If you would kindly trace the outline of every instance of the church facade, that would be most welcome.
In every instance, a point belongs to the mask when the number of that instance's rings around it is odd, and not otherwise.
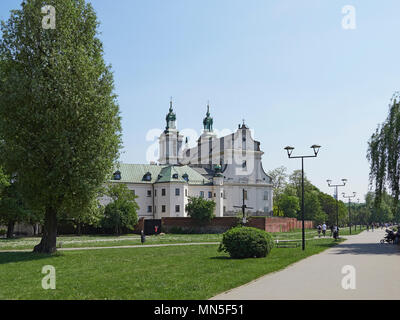
[[[260,148],[260,142],[254,140],[249,129],[244,123],[238,126],[237,131],[224,137],[217,137],[213,130],[213,121],[208,105],[206,116],[203,120],[203,132],[197,141],[195,147],[189,147],[188,138],[181,135],[176,126],[176,117],[171,101],[169,111],[166,117],[166,126],[159,138],[159,158],[157,163],[147,164],[120,164],[114,173],[111,182],[116,183],[125,183],[132,192],[138,196],[136,200],[140,208],[138,216],[150,219],[159,219],[163,217],[187,217],[185,207],[188,202],[189,197],[200,197],[215,201],[216,205],[215,212],[216,217],[233,216],[240,212],[244,197],[247,208],[246,212],[250,211],[251,215],[268,216],[272,215],[272,180],[265,172],[262,165],[262,158],[263,152]]]

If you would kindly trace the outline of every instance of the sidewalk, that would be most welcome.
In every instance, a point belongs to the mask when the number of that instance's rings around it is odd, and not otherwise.
[[[311,256],[292,265],[281,271],[269,274],[247,284],[216,296],[211,299],[216,300],[222,300],[226,299],[237,300],[246,300],[250,299],[257,300],[304,299],[322,300],[329,299],[400,299],[400,246],[389,244],[380,244],[379,241],[385,236],[385,231],[375,229],[375,231],[365,231],[358,235],[352,236],[344,236],[348,240],[317,255]],[[356,276],[356,289],[350,289],[346,290],[342,288],[342,279],[347,275],[342,273],[342,268],[346,265],[355,266]]]
[[[87,250],[112,249],[131,248],[139,248],[156,247],[175,246],[196,245],[215,245],[220,243],[218,242],[200,242],[196,243],[177,243],[163,244],[141,245],[132,245],[118,246],[96,247],[87,247],[65,248],[57,248],[57,251],[66,251]],[[33,252],[33,247],[32,249],[0,250],[0,253],[5,252]]]

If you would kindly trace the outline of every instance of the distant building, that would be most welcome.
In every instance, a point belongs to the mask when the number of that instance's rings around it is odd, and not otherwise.
[[[264,171],[261,160],[263,153],[260,148],[260,142],[254,140],[249,129],[244,122],[238,128],[236,132],[226,136],[218,138],[213,130],[213,120],[210,116],[209,105],[203,123],[204,130],[197,142],[197,146],[193,148],[188,148],[188,139],[183,137],[176,128],[176,116],[173,110],[171,101],[169,111],[166,117],[166,128],[159,138],[159,158],[158,163],[146,164],[120,164],[114,173],[111,182],[116,183],[125,183],[134,194],[138,196],[137,201],[140,207],[139,217],[158,219],[162,217],[187,217],[185,209],[189,197],[202,197],[216,202],[215,216],[219,217],[235,215],[241,209],[234,206],[242,206],[243,188],[245,191],[246,205],[252,208],[245,211],[251,211],[253,215],[272,216],[272,180]]]

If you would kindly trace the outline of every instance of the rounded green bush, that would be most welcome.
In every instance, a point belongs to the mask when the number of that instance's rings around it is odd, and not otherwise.
[[[268,233],[262,230],[250,227],[236,227],[226,231],[223,235],[222,241],[218,250],[221,251],[227,252],[232,258],[236,258],[240,259],[245,258],[250,258],[257,257],[255,258],[265,257],[272,249],[274,244],[272,236]]]

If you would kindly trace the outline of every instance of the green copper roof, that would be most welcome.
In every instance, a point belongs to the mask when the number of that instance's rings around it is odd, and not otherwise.
[[[209,180],[193,169],[188,166],[158,165],[136,164],[123,164],[123,163],[114,169],[114,172],[118,170],[121,172],[121,180],[113,180],[112,176],[110,181],[116,181],[126,183],[143,183],[147,184],[160,183],[177,182],[186,183],[185,178],[187,174],[188,184],[210,184]],[[149,176],[149,180],[145,179],[147,174]]]
[[[166,116],[166,121],[167,125],[166,126],[166,130],[170,129],[175,129],[174,124],[174,123],[176,120],[176,116],[174,112],[173,111],[172,105],[172,101],[171,99],[170,104],[169,112]]]

